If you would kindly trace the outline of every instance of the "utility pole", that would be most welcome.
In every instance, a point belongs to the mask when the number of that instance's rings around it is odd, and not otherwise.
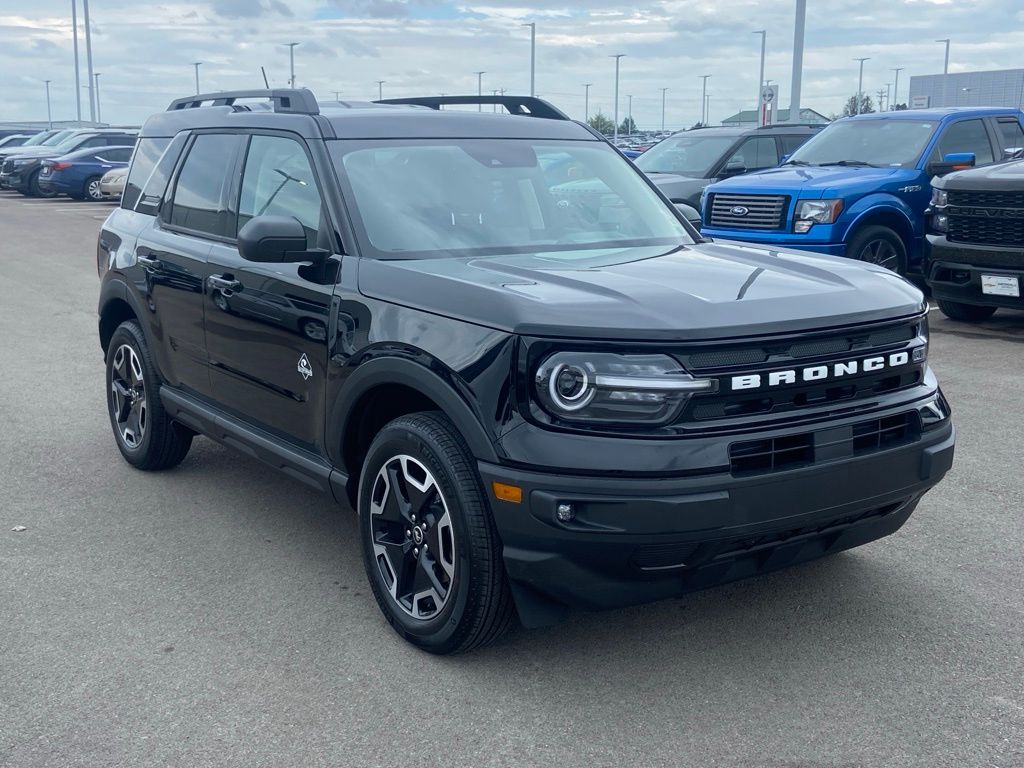
[[[878,110],[876,111],[882,112],[882,102],[887,92],[883,89],[879,89],[876,93],[878,100]]]
[[[863,57],[859,58],[854,58],[855,61],[859,61],[859,75],[855,114],[861,114],[861,105],[863,98],[863,93],[862,89],[863,81],[863,73],[864,63],[866,60],[870,60],[870,57]]]
[[[74,55],[75,85],[77,120],[80,123],[82,119],[81,100],[81,89],[79,63],[78,38],[77,7],[77,0],[72,0],[72,14],[73,36]]]
[[[615,75],[614,98],[614,129],[613,134],[614,140],[618,140],[618,119],[619,97],[620,60],[626,54],[617,54],[609,56],[615,59]]]
[[[340,94],[343,92],[339,90],[334,90],[333,92],[335,95],[335,99],[340,102]]]
[[[521,26],[530,27],[531,32],[530,36],[531,44],[530,86],[530,97],[535,96],[536,46],[536,23],[526,23]]]
[[[584,84],[585,92],[585,122],[589,122],[589,90],[593,83]]]
[[[661,88],[662,96],[661,126],[661,131],[664,132],[665,130],[665,115],[666,93],[668,89],[667,87]]]
[[[806,0],[796,0],[794,36],[794,42],[789,122],[798,122],[801,114],[801,101],[802,67],[804,46],[806,11]]]
[[[764,85],[764,75],[766,51],[766,30],[753,31],[753,34],[759,34],[761,38],[760,66],[757,90],[757,99],[755,102],[755,120],[759,126],[762,124],[762,92]]]
[[[94,87],[94,77],[91,44],[91,31],[89,13],[89,0],[83,0],[83,8],[87,61],[87,68],[90,105],[90,119],[93,123],[97,121]]]
[[[701,118],[700,122],[702,127],[706,125],[707,99],[707,81],[712,75],[708,74],[697,76],[703,80],[702,89],[702,105]]]
[[[899,104],[898,95],[899,73],[905,68],[901,67],[891,69],[895,72],[895,79],[892,97],[892,101],[890,104],[890,109],[892,109],[893,104]]]
[[[486,71],[478,71],[474,73],[478,76],[478,97],[482,97],[482,75],[486,73]],[[478,103],[478,112],[482,112],[482,103]]]
[[[886,83],[885,98],[885,110],[889,111],[891,103],[891,93],[892,83]],[[879,111],[883,111],[880,105]]]
[[[384,80],[379,80],[375,82],[378,84],[378,100],[382,100],[383,96],[382,95],[382,86],[387,82]]]
[[[50,86],[51,80],[45,80],[44,83],[45,83],[46,95],[48,123],[48,129],[52,131],[52,114],[51,109],[50,90]]]
[[[96,112],[96,122],[102,123],[102,119],[101,115],[100,106],[99,78],[101,73],[98,72],[94,73],[95,90]]]
[[[290,67],[289,88],[295,88],[295,76],[294,53],[294,48],[301,43],[297,42],[292,42],[283,44],[289,48]]]
[[[195,92],[197,95],[201,93],[200,89],[199,68],[202,62],[193,62],[193,66],[195,69]]]

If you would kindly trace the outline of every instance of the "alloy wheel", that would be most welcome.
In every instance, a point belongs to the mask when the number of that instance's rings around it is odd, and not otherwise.
[[[135,350],[127,344],[123,344],[116,350],[112,363],[110,405],[118,433],[126,446],[131,449],[137,448],[143,440],[147,425],[147,408],[145,384],[141,362]]]
[[[859,260],[880,266],[895,272],[899,272],[899,255],[895,247],[884,238],[868,241],[857,256]]]
[[[100,187],[100,183],[99,179],[92,179],[87,186],[87,195],[91,200],[98,201],[103,199],[103,195]]]
[[[435,477],[418,459],[407,455],[397,455],[385,462],[376,476],[371,494],[369,523],[375,562],[385,587],[395,604],[410,617],[420,620],[433,619],[443,609],[453,591],[455,571],[455,537],[447,502]]]

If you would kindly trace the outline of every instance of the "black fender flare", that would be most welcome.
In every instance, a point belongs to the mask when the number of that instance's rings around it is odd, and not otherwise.
[[[494,444],[470,404],[459,392],[454,382],[447,381],[437,372],[423,363],[406,357],[390,355],[372,358],[360,364],[345,380],[340,390],[329,405],[325,437],[328,451],[335,465],[349,473],[353,469],[345,466],[342,451],[344,440],[361,398],[377,386],[399,384],[417,391],[434,402],[448,416],[464,438],[473,456],[479,460],[499,462]]]

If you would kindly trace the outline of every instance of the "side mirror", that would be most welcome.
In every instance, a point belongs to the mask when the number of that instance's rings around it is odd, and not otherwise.
[[[976,157],[975,153],[969,152],[951,153],[945,155],[941,162],[934,162],[928,165],[927,172],[931,175],[936,176],[940,176],[954,171],[963,170],[974,167],[976,163]]]
[[[792,155],[792,153],[788,153],[781,156],[780,160],[779,165],[783,165],[787,162],[788,162]]]
[[[721,174],[723,178],[744,174],[747,170],[743,161],[738,159],[730,159],[727,163]]]
[[[307,238],[305,229],[297,219],[291,217],[271,215],[255,216],[244,224],[238,233],[237,243],[239,252],[242,258],[248,261],[264,263],[289,263],[321,261],[321,252],[307,250]]]
[[[693,227],[700,231],[701,225],[701,214],[693,207],[684,203],[674,203],[674,205],[677,210]]]
[[[1011,160],[1024,158],[1024,148],[1020,147],[1010,147],[1003,150],[1003,158],[1006,160]]]

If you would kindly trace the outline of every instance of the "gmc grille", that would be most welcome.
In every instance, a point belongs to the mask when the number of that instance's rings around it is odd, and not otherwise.
[[[710,209],[709,226],[743,229],[778,230],[785,227],[790,196],[780,195],[748,195],[716,193],[711,195],[709,201]]]

